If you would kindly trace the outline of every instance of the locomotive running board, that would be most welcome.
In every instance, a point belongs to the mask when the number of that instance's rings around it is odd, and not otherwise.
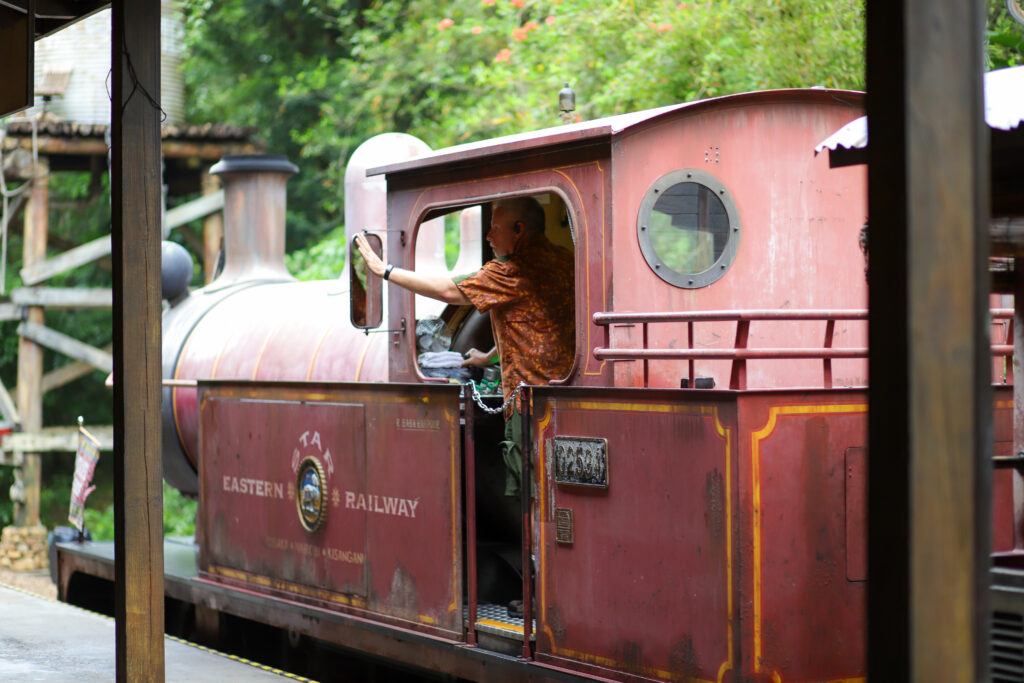
[[[475,622],[476,645],[482,649],[512,656],[516,656],[521,653],[523,641],[523,618],[510,617],[506,606],[496,604],[482,603],[477,606],[477,618]],[[535,640],[536,630],[536,621],[532,620],[533,627],[530,637],[531,642]],[[468,605],[463,613],[468,624]]]

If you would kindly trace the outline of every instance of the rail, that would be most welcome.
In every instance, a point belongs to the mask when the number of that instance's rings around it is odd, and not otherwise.
[[[833,359],[868,358],[868,347],[833,347],[836,321],[868,319],[868,311],[864,309],[836,310],[750,310],[638,313],[600,312],[593,314],[592,322],[605,328],[604,346],[592,349],[596,360],[623,361],[642,361],[644,387],[649,386],[649,360],[688,360],[688,386],[695,386],[695,361],[700,360],[732,360],[729,389],[746,389],[747,360],[821,360],[823,365],[823,385],[827,390],[833,387],[832,364]],[[799,348],[752,348],[748,346],[751,322],[825,321],[824,339],[821,347]],[[735,342],[732,348],[697,349],[693,347],[695,323],[736,322]],[[687,327],[687,348],[648,348],[650,324],[685,323]],[[642,325],[641,348],[612,348],[610,327]],[[1010,357],[1013,353],[1012,331],[1013,309],[991,309],[992,321],[1010,320],[1005,343],[992,345],[992,355]]]

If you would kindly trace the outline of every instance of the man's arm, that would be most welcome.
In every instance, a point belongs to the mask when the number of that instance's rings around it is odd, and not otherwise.
[[[497,348],[496,346],[487,352],[482,352],[475,348],[471,348],[467,353],[467,358],[461,363],[462,367],[476,366],[477,367],[484,367],[491,364],[493,360],[497,357]]]
[[[412,292],[451,304],[466,305],[472,303],[447,275],[425,274],[419,274],[413,271],[392,267],[388,281]],[[369,246],[362,234],[356,234],[357,245],[371,272],[378,277],[383,277],[389,266],[381,260]]]

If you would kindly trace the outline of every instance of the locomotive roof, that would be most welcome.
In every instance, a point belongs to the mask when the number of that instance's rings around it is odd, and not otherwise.
[[[684,112],[689,115],[710,110],[784,102],[829,102],[840,101],[859,108],[863,106],[864,93],[858,91],[812,88],[769,90],[731,95],[677,104],[522,133],[443,148],[414,159],[369,169],[367,175],[391,174],[412,175],[428,170],[434,172],[443,167],[508,154],[521,154],[533,149],[569,146],[607,141],[625,132]]]

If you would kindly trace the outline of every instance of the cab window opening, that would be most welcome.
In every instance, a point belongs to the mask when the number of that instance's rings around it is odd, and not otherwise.
[[[475,381],[485,393],[500,395],[502,391],[501,369],[489,311],[480,312],[472,305],[443,304],[418,295],[415,299],[416,339],[416,355],[419,374],[426,380]],[[444,245],[441,252],[434,246],[434,254],[444,253],[444,266],[456,284],[473,275],[496,256],[488,239],[492,221],[492,206],[507,201],[503,199],[469,206],[464,205],[432,210],[426,216],[421,226],[431,220],[442,220]],[[543,238],[555,247],[566,249],[574,259],[575,236],[570,213],[562,197],[554,192],[526,195],[536,200],[543,212]],[[485,367],[436,367],[440,365],[456,366],[457,355],[464,360],[473,348],[480,352],[493,352],[493,360]],[[422,235],[431,240],[433,235],[421,229],[417,234],[417,243]],[[416,244],[417,271],[420,267],[421,247]]]

